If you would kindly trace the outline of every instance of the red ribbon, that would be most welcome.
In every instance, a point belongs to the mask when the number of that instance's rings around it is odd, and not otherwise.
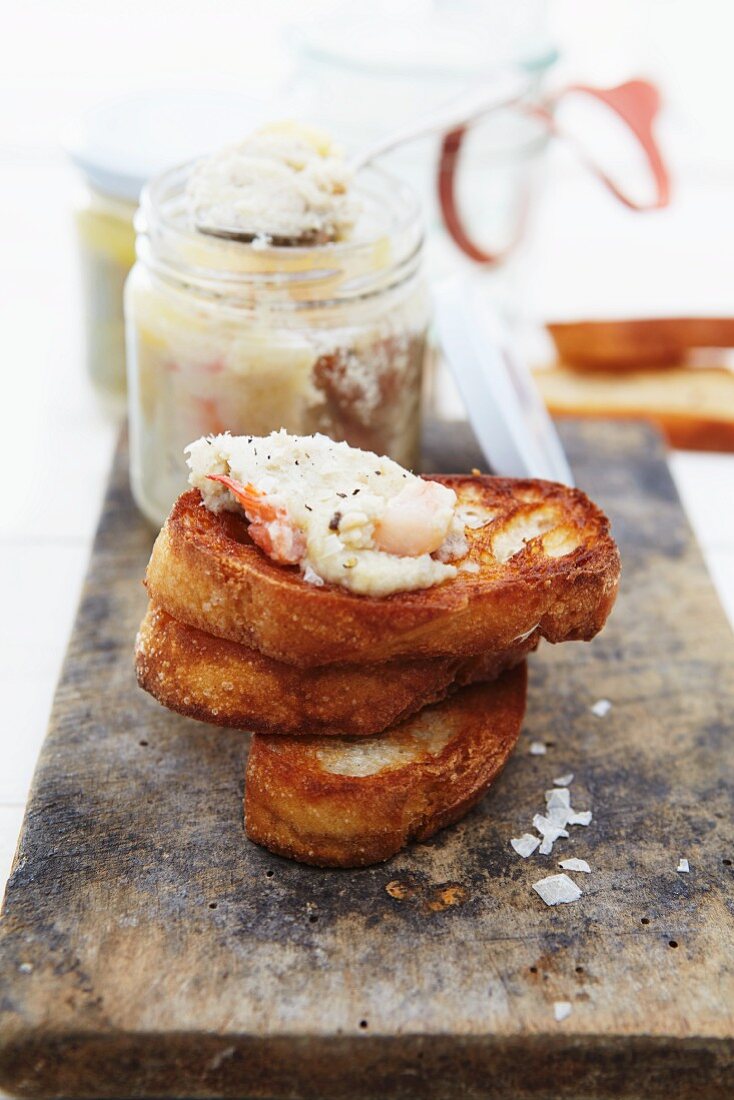
[[[521,108],[541,119],[552,134],[565,140],[573,147],[581,160],[618,200],[631,210],[640,211],[654,210],[667,206],[670,200],[670,182],[669,173],[653,132],[654,122],[660,108],[660,96],[656,87],[645,80],[632,80],[615,87],[604,89],[581,84],[569,86],[544,103]],[[578,93],[592,96],[618,115],[637,140],[646,158],[655,187],[655,197],[649,202],[637,202],[588,154],[576,138],[559,127],[552,110],[563,96]],[[438,197],[445,226],[451,237],[462,252],[477,263],[492,265],[499,263],[514,245],[515,241],[501,252],[490,252],[475,243],[463,222],[456,198],[456,181],[462,144],[467,127],[459,127],[443,138],[437,178]]]

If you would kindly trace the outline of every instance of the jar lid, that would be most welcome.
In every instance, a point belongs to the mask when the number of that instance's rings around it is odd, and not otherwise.
[[[212,152],[223,145],[240,139],[267,119],[267,104],[246,94],[228,91],[163,90],[139,93],[105,103],[89,111],[76,123],[65,145],[69,156],[94,188],[111,197],[137,203],[142,188],[148,180],[162,171],[191,158]]]
[[[441,347],[465,405],[472,429],[492,472],[503,476],[541,478],[573,485],[573,477],[559,437],[523,358],[512,345],[512,340],[493,308],[482,285],[475,279],[463,277],[445,281],[434,289],[435,314]]]

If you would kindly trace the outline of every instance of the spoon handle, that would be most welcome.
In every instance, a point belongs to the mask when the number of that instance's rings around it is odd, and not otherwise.
[[[498,71],[490,80],[472,86],[423,117],[413,120],[353,154],[349,159],[350,168],[355,172],[378,157],[400,145],[431,133],[442,133],[517,101],[527,92],[528,77],[518,69],[509,67]]]

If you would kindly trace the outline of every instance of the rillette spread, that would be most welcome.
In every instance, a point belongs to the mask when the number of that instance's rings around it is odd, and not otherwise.
[[[425,589],[456,576],[458,567],[450,563],[466,554],[467,545],[454,491],[443,485],[421,479],[389,459],[336,442],[323,435],[293,436],[282,430],[265,437],[220,435],[201,438],[187,447],[190,484],[200,491],[205,506],[212,511],[245,511],[252,539],[276,562],[298,565],[306,582],[336,584],[357,594],[381,597],[395,592]]]
[[[359,207],[349,190],[352,173],[338,150],[321,130],[292,123],[275,123],[256,132],[238,144],[227,147],[202,161],[195,169],[188,184],[186,198],[190,216],[196,227],[240,234],[265,246],[271,243],[295,245],[321,244],[345,239],[354,224]]]

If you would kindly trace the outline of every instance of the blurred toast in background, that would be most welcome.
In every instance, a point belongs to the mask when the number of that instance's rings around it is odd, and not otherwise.
[[[620,419],[624,418],[645,419],[658,425],[672,447],[691,450],[734,451],[734,373],[726,368],[671,367],[665,370],[648,368],[620,373],[611,370],[582,373],[564,365],[536,371],[534,377],[549,410],[553,415]]]
[[[660,318],[550,323],[546,326],[556,348],[559,361],[574,369],[587,371],[624,370],[636,371],[645,367],[668,367],[684,362],[693,348],[734,348],[734,318],[680,317]]]
[[[698,318],[665,318],[548,324],[547,328],[555,344],[559,362],[550,369],[537,369],[534,377],[551,414],[561,416],[646,419],[659,426],[672,447],[691,450],[734,451],[734,371],[723,365],[696,365],[695,350],[703,348],[734,348],[734,318]]]

